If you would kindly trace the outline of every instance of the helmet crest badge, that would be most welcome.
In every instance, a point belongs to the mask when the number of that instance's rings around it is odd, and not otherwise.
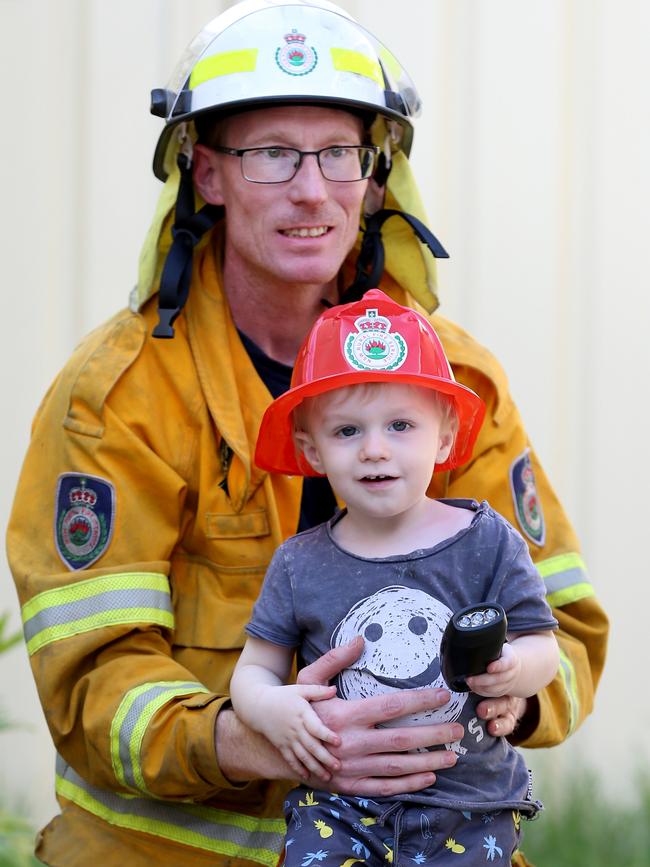
[[[314,48],[306,45],[306,36],[294,29],[284,36],[285,45],[277,48],[275,55],[276,62],[280,69],[289,75],[300,76],[309,74],[316,67],[318,60],[318,54]]]
[[[345,342],[345,353],[347,361],[354,367],[360,370],[397,370],[406,360],[408,349],[407,344],[398,332],[391,332],[391,322],[387,317],[379,315],[377,308],[366,309],[366,315],[359,317],[353,322],[358,332],[349,334]]]

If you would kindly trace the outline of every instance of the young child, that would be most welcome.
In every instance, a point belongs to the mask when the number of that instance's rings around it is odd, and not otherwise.
[[[437,772],[435,786],[393,799],[350,797],[299,786],[289,794],[285,807],[288,830],[286,865],[374,863],[402,863],[448,863],[461,856],[460,864],[508,863],[518,844],[520,817],[533,817],[542,806],[532,799],[529,775],[522,758],[503,738],[492,737],[474,710],[481,696],[532,696],[555,676],[559,653],[552,631],[558,626],[546,602],[543,585],[521,536],[483,501],[430,499],[426,494],[433,472],[457,467],[468,461],[483,418],[484,407],[478,395],[456,382],[437,336],[425,318],[374,289],[359,301],[327,310],[316,322],[297,358],[291,389],[270,405],[261,425],[255,461],[265,469],[288,474],[326,475],[345,508],[326,523],[288,539],[275,553],[247,629],[249,637],[232,679],[231,696],[237,715],[274,744],[300,779],[327,778],[338,766],[327,745],[337,746],[339,738],[321,722],[311,703],[334,696],[336,687],[287,685],[296,652],[299,666],[308,664],[330,649],[362,636],[365,646],[357,662],[338,677],[338,694],[347,700],[412,688],[447,687],[441,675],[440,640],[453,612],[471,603],[500,603],[508,613],[509,633],[500,658],[466,681],[472,692],[452,692],[444,707],[397,721],[399,725],[459,721],[465,728],[462,740],[445,746],[459,756],[456,766]]]

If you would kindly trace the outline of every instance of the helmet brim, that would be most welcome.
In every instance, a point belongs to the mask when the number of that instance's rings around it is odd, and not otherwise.
[[[436,465],[435,472],[451,470],[466,463],[470,459],[485,413],[485,406],[481,398],[470,389],[455,381],[440,377],[423,374],[377,371],[351,371],[335,374],[305,383],[289,390],[274,401],[267,409],[261,424],[256,447],[255,462],[258,467],[266,471],[290,475],[319,476],[295,446],[293,434],[293,411],[307,398],[352,385],[377,382],[413,385],[426,388],[449,396],[453,399],[458,421],[458,428],[453,450],[446,461]]]
[[[408,158],[411,150],[413,138],[413,127],[400,113],[385,109],[379,112],[376,106],[359,101],[342,98],[334,100],[330,97],[306,97],[302,95],[294,97],[282,96],[239,100],[214,108],[203,109],[179,118],[176,122],[171,121],[163,128],[156,145],[153,160],[153,173],[163,184],[168,178],[169,172],[165,165],[171,139],[179,124],[210,115],[214,117],[215,123],[219,118],[256,110],[287,105],[298,106],[305,105],[318,106],[351,111],[355,114],[381,116],[398,123],[403,131],[400,141],[400,148]]]

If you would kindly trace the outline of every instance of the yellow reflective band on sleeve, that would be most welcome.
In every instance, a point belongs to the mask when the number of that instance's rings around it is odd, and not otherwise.
[[[120,704],[111,725],[111,757],[116,778],[121,785],[148,794],[141,768],[140,756],[143,737],[152,718],[162,706],[178,696],[199,693],[210,693],[208,689],[198,682],[161,682],[143,684],[127,693]]]
[[[384,86],[384,81],[381,68],[377,63],[362,53],[348,49],[340,48],[331,48],[330,50],[333,65],[336,70],[361,75],[374,81],[382,87]]]
[[[150,834],[190,847],[233,858],[247,860],[269,867],[275,867],[282,849],[286,827],[282,819],[266,819],[199,805],[123,795],[103,790],[89,784],[59,757],[57,757],[56,793],[97,817],[114,826]]]
[[[546,585],[547,601],[553,607],[559,607],[579,600],[594,595],[594,590],[587,576],[586,567],[582,558],[578,553],[570,552],[539,561],[535,564]]]
[[[192,89],[212,79],[223,76],[238,73],[256,71],[258,49],[242,49],[216,54],[205,58],[197,62],[193,69],[190,77],[189,86]]]
[[[567,733],[567,737],[574,732],[579,716],[579,702],[576,679],[575,670],[568,656],[560,649],[560,663],[558,672],[562,681],[567,699],[569,714],[569,723]]]
[[[118,573],[91,578],[38,594],[22,607],[23,626],[28,652],[31,655],[50,643],[82,633],[108,626],[135,623],[152,623],[173,629],[174,622],[169,583],[166,575],[159,573]]]

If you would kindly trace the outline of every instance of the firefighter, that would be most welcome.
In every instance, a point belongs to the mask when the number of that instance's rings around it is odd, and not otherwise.
[[[9,524],[8,552],[20,599],[26,642],[41,701],[57,751],[56,790],[62,812],[38,835],[37,856],[49,865],[233,865],[277,863],[283,836],[282,804],[290,771],[267,742],[240,724],[228,703],[228,682],[244,641],[244,627],[275,547],[289,536],[330,516],[337,504],[326,483],[265,473],[252,460],[259,423],[272,398],[287,389],[296,350],[323,307],[353,299],[376,285],[397,301],[431,316],[458,380],[483,396],[488,412],[471,463],[433,478],[429,495],[484,498],[523,533],[543,579],[560,629],[561,673],[533,699],[489,699],[478,708],[491,733],[508,735],[524,746],[551,746],[570,736],[590,711],[603,664],[608,624],[587,577],[575,535],[532,449],[498,362],[465,332],[436,313],[435,260],[446,251],[427,228],[408,159],[419,102],[416,88],[393,55],[347,14],[331,4],[245,0],[211,22],[190,45],[169,87],[152,92],[152,111],[166,120],[154,157],[154,172],[165,183],[140,259],[139,278],[129,306],[80,343],[38,409]],[[456,724],[388,730],[374,725],[447,701],[444,692],[405,692],[397,705],[329,700],[313,705],[340,737],[340,770],[332,779],[331,791],[361,795],[412,791],[434,782],[436,771],[455,761],[451,750],[407,751],[457,740]],[[298,673],[304,683],[325,683],[352,660],[350,649],[338,648]]]

